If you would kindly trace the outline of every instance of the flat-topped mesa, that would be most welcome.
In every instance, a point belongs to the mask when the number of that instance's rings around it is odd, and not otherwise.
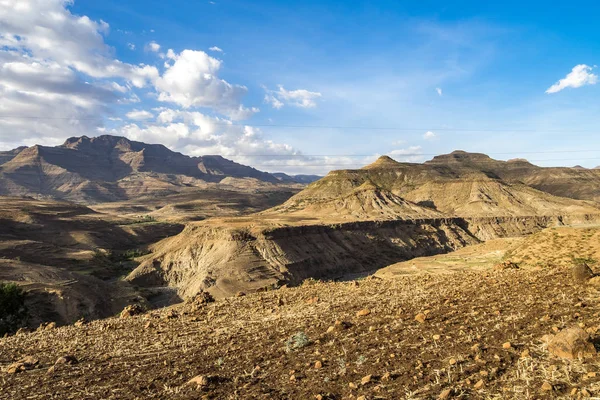
[[[456,150],[449,154],[436,156],[431,160],[424,163],[427,164],[441,164],[458,163],[462,163],[501,162],[493,159],[485,154],[481,153],[471,153],[460,150]]]
[[[390,157],[385,155],[380,157],[375,161],[375,162],[364,167],[361,169],[389,168],[393,168],[403,165]]]

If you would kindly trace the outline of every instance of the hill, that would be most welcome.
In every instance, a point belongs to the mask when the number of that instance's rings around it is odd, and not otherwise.
[[[283,173],[273,173],[273,175],[281,181],[291,183],[308,184],[318,180],[323,177],[319,175],[305,175],[301,174],[295,175],[290,175]]]
[[[331,218],[336,215],[346,219],[384,219],[424,217],[439,215],[468,217],[479,216],[587,214],[598,212],[596,204],[567,198],[572,196],[595,200],[594,187],[600,188],[600,171],[582,170],[568,168],[547,170],[522,161],[505,162],[494,160],[485,155],[458,151],[448,155],[439,156],[424,164],[400,163],[384,155],[372,164],[358,170],[344,170],[331,172],[324,178],[312,184],[280,206],[264,213],[269,214],[321,215],[325,218]],[[575,183],[569,179],[549,180],[557,170],[569,176],[577,176],[582,187],[578,190],[571,190]],[[406,206],[398,208],[400,202]],[[354,201],[343,201],[350,198]]]
[[[217,218],[190,224],[181,234],[152,245],[152,251],[126,279],[138,286],[175,286],[182,297],[192,296],[200,290],[207,290],[217,297],[230,296],[239,291],[252,291],[279,284],[298,284],[308,278],[342,279],[368,273],[391,264],[419,257],[445,253],[493,239],[528,235],[549,227],[582,223],[593,223],[600,218],[600,210],[595,202],[556,196],[516,181],[506,181],[488,170],[488,165],[495,163],[503,164],[484,155],[459,152],[437,158],[426,164],[399,163],[386,156],[361,169],[334,171],[319,181],[313,183],[281,205],[253,215],[231,218]]]
[[[598,290],[572,280],[567,270],[547,269],[536,271],[512,270],[401,277],[397,279],[366,279],[355,282],[309,282],[299,287],[246,295],[204,304],[197,301],[128,318],[112,318],[81,325],[47,329],[0,339],[0,366],[7,372],[11,364],[30,356],[35,362],[16,374],[0,373],[5,398],[114,398],[225,399],[229,398],[308,399],[541,399],[594,398],[600,391],[597,355],[583,359],[562,359],[550,353],[548,345],[551,335],[576,326],[596,338],[598,334]]]
[[[176,193],[192,189],[200,189],[217,186],[226,179],[250,180],[265,185],[278,185],[282,183],[277,177],[217,156],[190,157],[170,150],[162,145],[147,144],[116,136],[105,135],[89,139],[85,136],[69,138],[61,146],[51,147],[37,145],[0,153],[0,195],[21,196],[33,196],[90,203],[125,200],[147,195],[162,195]]]
[[[431,165],[450,165],[454,167],[474,168],[511,183],[522,183],[534,188],[554,195],[582,200],[600,201],[600,169],[589,169],[562,167],[541,167],[534,165],[523,159],[511,160],[507,162],[496,160],[482,154],[457,151],[450,154],[436,157],[425,163]]]

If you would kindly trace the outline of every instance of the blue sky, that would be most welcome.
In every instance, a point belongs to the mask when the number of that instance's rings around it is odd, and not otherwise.
[[[600,33],[596,26],[600,5],[590,2],[553,6],[540,2],[460,2],[334,1],[283,2],[279,1],[174,1],[4,0],[8,4],[0,12],[0,91],[3,96],[0,114],[14,118],[0,118],[0,149],[33,143],[58,144],[71,135],[121,134],[137,140],[163,143],[175,150],[194,155],[218,153],[268,171],[323,173],[330,169],[359,166],[387,153],[399,160],[424,161],[432,155],[459,149],[489,153],[499,159],[525,157],[540,165],[600,165],[600,144],[598,138],[600,87],[597,83]]]

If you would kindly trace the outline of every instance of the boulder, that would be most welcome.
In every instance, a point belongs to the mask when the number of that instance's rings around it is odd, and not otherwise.
[[[589,334],[579,327],[571,327],[573,328],[564,329],[548,341],[548,351],[552,354],[561,358],[572,359],[584,358],[596,355],[597,352],[590,338]]]
[[[590,267],[585,263],[581,263],[574,266],[571,271],[572,276],[575,281],[579,282],[583,282],[587,281],[592,278],[594,274]]]

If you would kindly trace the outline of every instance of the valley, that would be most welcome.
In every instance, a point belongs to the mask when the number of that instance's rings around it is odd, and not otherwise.
[[[323,178],[270,174],[211,157],[192,158],[152,145],[106,136],[95,138],[73,138],[57,148],[21,148],[2,155],[0,173],[5,196],[0,197],[0,282],[15,283],[25,291],[29,314],[23,330],[0,340],[0,384],[11,397],[48,396],[50,385],[60,398],[307,398],[323,399],[356,398],[434,398],[558,398],[572,394],[580,398],[599,391],[595,364],[569,363],[553,356],[544,337],[577,325],[594,338],[600,325],[595,307],[599,285],[590,271],[587,282],[574,280],[570,271],[575,266],[596,266],[600,257],[600,206],[597,202],[600,177],[596,170],[539,168],[522,160],[503,162],[476,153],[454,152],[421,164],[399,162],[384,156],[361,169],[333,171]],[[95,168],[81,169],[70,157],[86,159]],[[25,355],[35,358],[35,364],[18,363]],[[67,355],[78,362],[54,362]]]

